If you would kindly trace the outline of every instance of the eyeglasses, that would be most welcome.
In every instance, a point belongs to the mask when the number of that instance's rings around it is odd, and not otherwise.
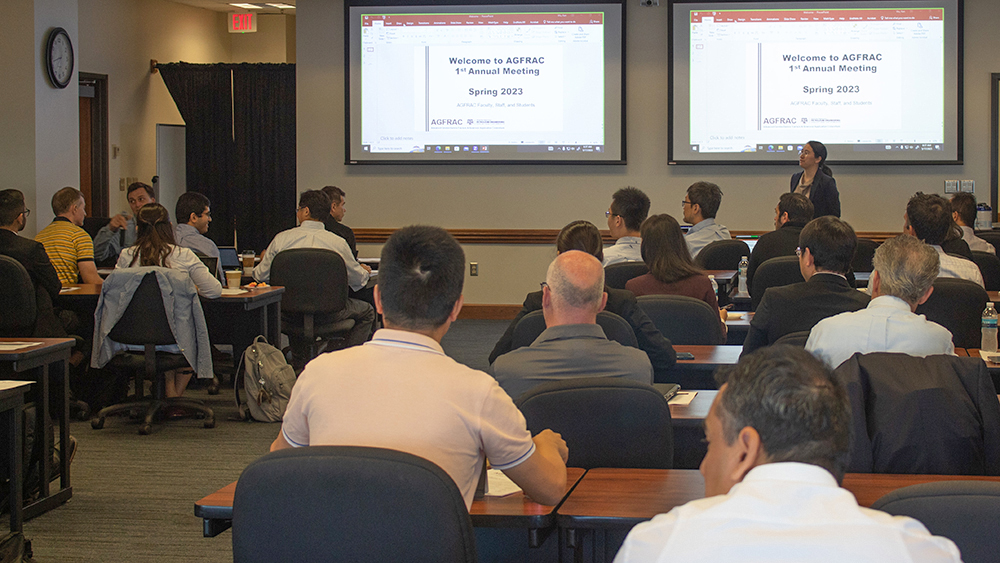
[[[546,281],[545,283],[544,281],[542,282],[540,282],[540,289],[541,287],[544,291],[544,288],[549,287],[549,286]]]
[[[611,216],[615,216],[620,217],[620,215],[618,214],[614,214],[609,210],[605,212],[606,218],[610,218]]]
[[[691,201],[687,200],[682,200],[682,207],[685,205],[693,205],[693,203]]]
[[[797,257],[801,257],[802,255],[803,250],[800,246],[795,249],[795,253]]]
[[[23,211],[24,218],[27,219],[30,215],[31,210],[26,208]]]

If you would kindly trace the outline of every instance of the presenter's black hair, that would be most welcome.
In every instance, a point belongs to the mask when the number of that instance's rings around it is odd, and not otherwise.
[[[812,149],[815,156],[822,158],[819,167],[822,172],[829,177],[833,177],[833,173],[827,164],[828,151],[824,144],[820,142],[812,140],[807,143]]]
[[[464,281],[464,252],[455,238],[442,228],[427,226],[409,226],[395,232],[383,246],[379,270],[378,289],[382,306],[382,312],[387,325],[412,330],[424,330],[438,328],[446,322],[462,292]]]

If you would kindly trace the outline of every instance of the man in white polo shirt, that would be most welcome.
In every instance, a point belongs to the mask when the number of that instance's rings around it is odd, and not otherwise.
[[[456,240],[441,228],[406,227],[393,234],[383,247],[375,301],[387,327],[376,332],[373,339],[362,346],[324,354],[309,363],[295,385],[280,432],[270,449],[316,445],[345,445],[379,447],[412,453],[438,465],[454,479],[470,507],[486,455],[493,467],[502,470],[534,500],[554,506],[565,493],[567,446],[558,434],[546,429],[532,438],[520,411],[491,376],[460,364],[445,355],[439,343],[461,310],[465,255]]]

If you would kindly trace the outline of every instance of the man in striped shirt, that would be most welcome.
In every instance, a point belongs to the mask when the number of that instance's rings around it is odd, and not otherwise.
[[[86,216],[85,199],[80,191],[71,187],[66,187],[56,192],[52,199],[52,209],[56,217],[51,223],[36,235],[35,240],[43,244],[63,286],[75,284],[79,282],[99,285],[103,282],[98,274],[94,260],[93,242],[88,234],[82,229],[83,221]]]

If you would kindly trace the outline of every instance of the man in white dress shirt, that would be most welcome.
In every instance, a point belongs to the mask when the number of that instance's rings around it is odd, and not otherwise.
[[[975,224],[977,212],[977,202],[974,194],[965,192],[954,194],[950,200],[952,211],[952,216],[954,221],[961,229],[963,233],[963,238],[969,246],[972,251],[978,251],[991,253],[995,253],[995,247],[988,242],[976,236],[973,228]]]
[[[642,262],[640,228],[643,221],[647,218],[650,207],[650,199],[640,190],[634,187],[625,187],[614,193],[612,204],[606,212],[608,226],[612,237],[616,239],[616,243],[604,249],[604,255],[603,266],[624,262]]]
[[[812,329],[805,348],[834,368],[850,358],[854,353],[895,352],[921,357],[937,354],[954,354],[952,335],[947,329],[915,313],[917,306],[925,302],[933,291],[933,282],[938,277],[939,257],[934,249],[909,235],[901,235],[882,244],[876,251],[873,263],[874,267],[869,284],[873,298],[865,310],[844,313],[823,319]]]
[[[693,259],[707,245],[717,240],[727,240],[732,238],[727,228],[715,222],[715,218],[720,207],[723,193],[717,184],[702,181],[691,184],[682,203],[683,220],[692,226],[684,237]]]
[[[675,561],[737,561],[744,563],[779,561],[901,563],[960,562],[959,549],[948,539],[930,535],[919,521],[860,507],[852,493],[839,487],[849,456],[851,414],[845,387],[822,363],[800,348],[778,344],[742,357],[738,365],[718,370],[716,377],[722,385],[705,421],[708,451],[700,467],[708,498],[692,501],[633,528],[616,556],[616,563]]]
[[[904,216],[903,234],[912,235],[933,247],[939,254],[940,265],[938,277],[965,279],[984,286],[982,275],[977,265],[970,260],[946,254],[941,247],[951,227],[951,206],[948,200],[937,194],[925,194],[918,192],[908,202]]]

